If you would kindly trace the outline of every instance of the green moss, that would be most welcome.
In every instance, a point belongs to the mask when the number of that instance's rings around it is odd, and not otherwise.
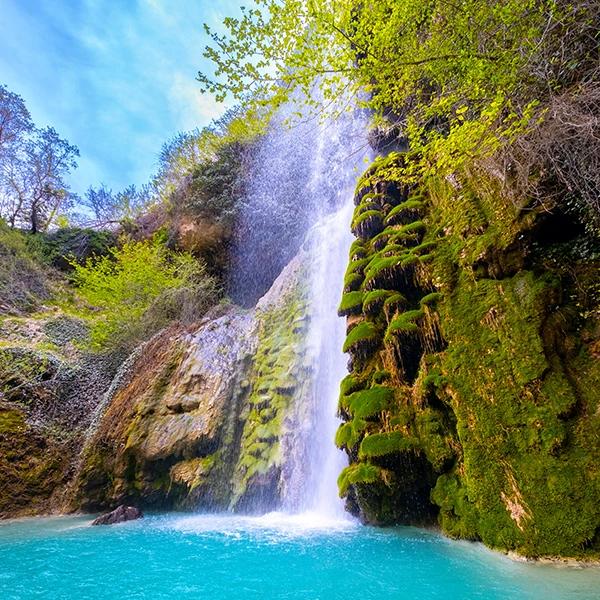
[[[438,245],[438,243],[434,241],[426,241],[412,248],[411,251],[414,254],[422,255],[426,254],[435,249]]]
[[[26,427],[26,425],[22,413],[15,410],[0,410],[0,435],[5,434],[15,434],[23,431]]]
[[[336,433],[335,442],[338,448],[342,449],[343,448],[351,449],[358,444],[363,434],[368,427],[368,423],[363,419],[355,417],[351,421],[341,424]]]
[[[424,314],[423,310],[419,309],[403,312],[391,321],[386,331],[386,339],[394,335],[398,335],[416,332],[420,329],[415,322],[422,318]]]
[[[384,311],[388,311],[389,312],[397,310],[402,307],[406,305],[407,301],[405,297],[401,293],[396,292],[391,294],[384,302],[383,307]]]
[[[397,285],[398,278],[404,273],[406,273],[406,269],[401,258],[395,256],[382,258],[377,257],[371,261],[365,271],[365,278],[363,286],[366,290],[371,291],[375,289],[385,289]]]
[[[418,221],[414,221],[410,223],[405,225],[400,229],[400,233],[407,234],[419,232],[425,232],[426,228],[425,224],[420,220]]]
[[[385,225],[392,225],[404,223],[404,224],[417,219],[423,214],[424,208],[424,204],[421,200],[410,199],[396,206],[390,211],[385,219]]]
[[[437,304],[443,297],[442,293],[437,292],[433,292],[421,298],[420,303],[421,306],[433,306]]]
[[[372,377],[372,381],[379,384],[384,382],[390,379],[391,375],[390,371],[386,370],[378,370],[373,373]]]
[[[361,202],[355,209],[353,213],[353,223],[364,213],[368,211],[379,211],[381,207],[377,203],[369,201],[369,199],[365,200],[365,197]]]
[[[380,312],[384,304],[385,300],[394,294],[394,291],[380,289],[376,289],[365,294],[363,301],[363,307],[364,313],[368,316],[377,316]]]
[[[383,249],[388,242],[391,237],[393,236],[398,232],[392,228],[386,228],[385,230],[378,234],[374,236],[370,239],[370,243],[372,248],[377,251]]]
[[[386,471],[378,466],[366,463],[360,463],[351,465],[343,470],[338,479],[338,488],[341,497],[345,496],[350,486],[357,484],[366,484],[385,481],[386,477]]]
[[[260,314],[258,347],[254,356],[254,364],[250,376],[251,388],[247,401],[247,411],[240,443],[240,455],[235,470],[231,506],[235,507],[252,485],[259,481],[261,476],[280,467],[282,458],[280,444],[285,415],[296,394],[302,394],[308,383],[300,367],[305,359],[304,339],[306,326],[306,294],[303,288],[295,287],[277,305]]]
[[[354,291],[343,294],[338,310],[338,315],[342,316],[361,313],[363,301],[363,292],[359,291]]]
[[[363,239],[368,238],[377,233],[383,229],[383,213],[379,210],[368,210],[359,214],[354,220],[351,227],[353,232]]]
[[[387,245],[378,253],[378,257],[383,258],[394,256],[399,257],[405,256],[409,253],[407,249],[404,245],[393,243]]]
[[[344,294],[352,291],[357,291],[361,286],[364,280],[364,276],[359,273],[351,273],[346,275],[344,279]]]
[[[344,396],[356,391],[362,387],[362,383],[352,374],[348,374],[342,381],[340,385],[340,395]]]
[[[372,323],[368,321],[362,321],[354,327],[347,336],[343,346],[343,351],[348,352],[359,346],[366,346],[371,345],[379,339],[380,335],[378,328]]]
[[[360,418],[366,418],[371,417],[385,410],[387,410],[392,406],[394,399],[394,392],[391,388],[379,385],[376,385],[371,388],[354,392],[342,398],[342,407],[350,414]]]
[[[349,257],[351,261],[357,260],[365,257],[367,252],[362,240],[355,240],[351,245],[349,252]]]
[[[413,451],[419,448],[419,443],[417,439],[409,437],[404,433],[400,431],[389,432],[372,434],[365,437],[360,444],[359,455],[362,458],[379,457],[392,454],[409,451]]]

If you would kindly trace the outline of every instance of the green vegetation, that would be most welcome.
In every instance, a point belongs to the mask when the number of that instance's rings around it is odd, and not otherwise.
[[[250,497],[260,485],[260,479],[280,468],[283,460],[280,447],[286,413],[294,398],[302,397],[310,383],[302,368],[305,357],[304,336],[306,332],[306,299],[303,284],[299,282],[276,306],[270,307],[260,315],[259,341],[250,378],[250,390],[243,427],[239,460],[235,469],[233,496],[230,507],[235,507],[247,493]]]
[[[357,391],[350,394],[342,396],[340,400],[340,408],[352,415],[362,419],[370,417],[390,408],[394,399],[394,390],[384,386],[376,385],[369,389]]]
[[[298,0],[259,0],[239,18],[226,18],[224,35],[212,34],[212,44],[204,53],[215,65],[214,75],[198,74],[202,87],[220,97],[247,98],[249,90],[255,105],[276,107],[292,97],[315,103],[312,92],[316,76],[326,103],[338,97],[342,89],[376,111],[376,125],[389,136],[407,137],[411,151],[405,174],[412,186],[433,176],[442,178],[474,166],[493,176],[511,174],[511,193],[516,202],[525,194],[539,204],[555,198],[567,210],[573,207],[595,228],[600,222],[597,190],[600,186],[599,152],[598,75],[597,46],[599,28],[595,4],[586,0],[567,3],[545,0],[539,2],[466,0],[459,3],[423,0],[403,4],[393,0],[375,0],[366,5],[355,0],[302,2]],[[398,164],[386,164],[383,158],[375,167],[391,181],[399,175]],[[368,182],[368,175],[357,189],[364,195],[364,181]]]
[[[363,301],[363,293],[360,291],[353,291],[344,294],[338,309],[338,315],[342,316],[359,313],[361,312]]]
[[[37,253],[33,251],[29,243],[30,236],[9,227],[0,219],[0,313],[14,313],[31,312],[37,309],[43,301],[48,300],[52,293],[52,284],[47,270],[43,265]]]
[[[345,495],[350,485],[363,484],[371,484],[376,482],[385,481],[387,475],[385,471],[379,467],[368,463],[359,463],[345,468],[340,475],[338,479],[338,486],[341,496]]]
[[[399,335],[403,333],[411,333],[420,330],[416,322],[424,316],[423,310],[419,309],[411,310],[402,313],[391,321],[386,332],[386,338],[395,334]]]
[[[380,433],[369,435],[364,437],[360,445],[359,454],[360,458],[371,457],[376,457],[413,450],[419,447],[418,440],[409,438],[403,433],[399,431],[391,431],[393,432]]]
[[[347,336],[343,348],[344,352],[348,352],[351,348],[364,348],[369,346],[378,340],[380,335],[378,330],[373,323],[366,321],[362,321],[362,322],[353,327]]]
[[[126,346],[131,347],[170,322],[179,318],[191,322],[200,317],[216,298],[216,289],[214,280],[206,274],[203,266],[190,255],[185,253],[172,253],[158,242],[125,242],[121,247],[111,249],[110,255],[89,259],[83,264],[73,263],[73,281],[83,299],[88,303],[89,307],[83,314],[90,320],[92,344],[98,348]]]
[[[572,241],[563,242],[552,227],[545,208],[521,213],[498,181],[479,172],[461,172],[460,188],[442,177],[423,180],[421,195],[428,197],[427,208],[390,231],[361,240],[366,266],[362,312],[352,319],[368,318],[371,331],[387,332],[374,338],[366,353],[348,344],[344,348],[352,354],[350,382],[361,382],[357,388],[345,383],[340,399],[340,413],[346,421],[338,430],[335,443],[349,452],[352,466],[339,477],[340,492],[359,504],[362,516],[373,523],[418,522],[419,515],[407,516],[408,506],[434,504],[431,515],[450,536],[481,540],[489,546],[533,556],[548,555],[595,557],[600,553],[597,536],[600,512],[594,500],[600,490],[596,437],[598,400],[592,391],[600,381],[597,359],[598,336],[596,287],[599,251],[597,239],[571,224],[566,226]],[[358,193],[384,185],[389,176],[401,184],[413,179],[406,157],[394,154],[374,163],[357,187]],[[395,401],[381,403],[369,393],[383,383]],[[569,266],[556,256],[570,246],[589,249],[569,254]],[[385,469],[386,481],[376,476],[376,469]],[[399,247],[397,235],[407,235]]]

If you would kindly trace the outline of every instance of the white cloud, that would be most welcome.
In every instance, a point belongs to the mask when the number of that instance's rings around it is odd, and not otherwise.
[[[208,125],[212,120],[221,116],[228,107],[225,103],[218,103],[212,96],[200,93],[199,84],[192,77],[181,72],[175,72],[169,90],[169,101],[171,109],[181,130],[189,130]]]

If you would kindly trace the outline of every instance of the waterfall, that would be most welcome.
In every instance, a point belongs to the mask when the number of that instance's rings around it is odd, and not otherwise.
[[[312,239],[311,255],[313,259],[310,285],[310,324],[308,342],[314,361],[314,376],[312,390],[314,407],[310,426],[303,441],[308,446],[309,464],[308,480],[301,488],[303,496],[301,508],[332,517],[345,516],[345,511],[337,490],[337,476],[347,464],[347,456],[334,446],[334,437],[339,423],[336,417],[340,381],[346,374],[347,357],[341,352],[345,334],[345,320],[337,317],[337,308],[342,294],[343,280],[349,248],[353,238],[349,230],[354,186],[343,188],[343,196],[350,200],[338,211],[319,221]]]
[[[230,289],[237,302],[248,305],[264,293],[287,262],[301,250],[308,265],[307,286],[309,326],[305,341],[312,380],[288,417],[288,432],[281,441],[284,460],[281,482],[281,510],[294,514],[309,512],[335,518],[345,515],[337,490],[337,476],[347,463],[346,455],[335,447],[334,438],[339,423],[336,415],[340,381],[345,376],[347,358],[342,352],[346,322],[337,316],[337,308],[342,294],[343,278],[352,237],[350,229],[355,183],[370,156],[367,135],[368,116],[361,110],[347,111],[334,118],[305,118],[291,128],[283,123],[298,106],[285,106],[250,158],[250,178],[236,242],[237,249]]]

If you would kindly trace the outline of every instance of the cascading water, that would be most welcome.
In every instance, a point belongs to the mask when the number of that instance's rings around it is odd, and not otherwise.
[[[346,373],[346,358],[342,351],[346,323],[337,316],[348,252],[352,239],[349,229],[355,183],[371,153],[366,138],[368,118],[361,110],[346,112],[334,118],[309,118],[290,128],[282,123],[296,106],[290,106],[282,111],[250,160],[251,177],[237,240],[237,257],[231,287],[232,296],[246,305],[265,291],[285,264],[301,249],[307,264],[308,308],[309,323],[306,341],[312,381],[287,418],[287,433],[282,440],[283,465],[280,487],[281,509],[289,514],[315,513],[322,517],[337,518],[346,515],[337,492],[337,477],[347,462],[344,454],[335,447],[334,438],[338,423],[336,415],[339,384]]]
[[[352,210],[353,185],[342,190],[342,195],[349,200],[341,209],[319,221],[312,236],[311,258],[310,321],[308,344],[313,358],[312,413],[303,438],[297,441],[305,445],[308,464],[303,475],[305,480],[297,483],[301,494],[299,508],[329,517],[344,517],[345,511],[337,490],[337,477],[347,463],[346,455],[334,446],[333,440],[339,423],[336,417],[340,381],[346,374],[347,357],[341,352],[345,334],[345,321],[337,317],[337,308],[341,297],[348,252],[352,238],[349,227]]]

